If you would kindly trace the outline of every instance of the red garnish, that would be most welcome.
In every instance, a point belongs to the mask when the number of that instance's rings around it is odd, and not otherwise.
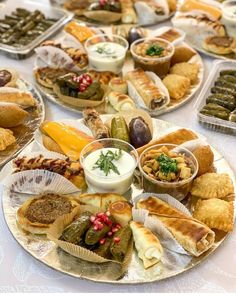
[[[114,233],[118,231],[118,228],[114,227],[110,230]]]
[[[99,242],[101,245],[105,244],[106,240],[107,239],[103,238],[99,240]]]
[[[93,227],[96,232],[98,229],[98,225],[94,225],[94,227]]]
[[[79,89],[80,92],[84,92],[87,88],[87,86],[83,84],[80,84]]]
[[[109,216],[111,215],[109,211],[106,211],[106,215]]]
[[[121,239],[119,238],[121,237],[114,237],[114,241],[115,243],[119,243]]]
[[[91,222],[93,223],[95,221],[96,217],[95,216],[91,216],[90,219]]]
[[[112,231],[109,231],[107,235],[110,237],[114,234],[113,233]]]
[[[97,216],[97,217],[101,218],[104,214],[105,213],[100,212],[102,213],[98,213]]]
[[[121,225],[120,224],[116,224],[115,227],[119,229],[121,228]]]

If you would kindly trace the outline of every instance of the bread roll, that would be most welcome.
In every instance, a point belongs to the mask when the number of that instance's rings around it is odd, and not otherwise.
[[[146,269],[154,265],[160,261],[163,255],[163,249],[158,239],[150,230],[145,227],[140,223],[133,221],[130,224],[130,226],[133,234],[136,250],[137,248],[139,258],[141,258],[143,262],[144,266],[145,270]]]
[[[7,128],[9,128],[17,126],[23,123],[29,114],[27,114],[29,113],[18,106],[18,105],[10,103],[1,103],[0,101],[0,127]]]
[[[119,224],[123,227],[129,223],[130,220],[131,222],[132,216],[132,208],[130,204],[126,201],[117,201],[115,202],[110,204],[108,208],[108,209],[111,214]]]
[[[118,92],[113,91],[108,94],[108,99],[113,108],[117,111],[126,111],[135,109],[135,104],[133,100],[127,95],[123,94],[121,94]]]
[[[122,78],[120,77],[116,77],[112,79],[111,79],[109,83],[109,87],[111,91],[119,92],[119,93],[123,94],[127,94],[128,90],[127,82]]]

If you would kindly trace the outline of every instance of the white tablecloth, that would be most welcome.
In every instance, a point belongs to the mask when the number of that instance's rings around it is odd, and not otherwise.
[[[53,270],[33,258],[21,248],[11,235],[5,222],[1,206],[0,209],[0,292],[102,292],[208,292],[236,292],[236,254],[235,250],[236,240],[236,230],[229,236],[220,248],[205,261],[197,267],[183,274],[170,279],[155,283],[139,285],[115,285],[95,283],[85,280],[76,279]],[[171,113],[166,114],[159,117],[161,119],[166,120],[181,126],[193,129],[207,137],[209,143],[213,145],[228,161],[236,173],[236,139],[234,136],[226,135],[208,130],[199,125],[194,107],[197,95],[189,103]],[[0,55],[1,67],[12,67],[21,73],[22,77],[33,83],[32,71],[34,60],[34,56],[28,59],[19,61],[10,59],[5,56]],[[80,118],[78,114],[65,110],[45,100],[46,112],[46,119],[57,120],[64,118],[68,118],[75,119]],[[207,58],[203,56],[206,68],[206,78],[212,65],[213,59]]]

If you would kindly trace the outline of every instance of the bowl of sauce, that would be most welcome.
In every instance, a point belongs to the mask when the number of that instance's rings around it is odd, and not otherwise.
[[[222,17],[221,21],[225,26],[227,30],[228,35],[236,38],[236,0],[229,0],[222,3]]]
[[[134,171],[137,165],[138,159],[138,154],[134,147],[128,143],[123,141],[111,138],[106,138],[108,139],[97,140],[87,145],[81,152],[80,161],[84,170],[86,181],[91,191],[102,193],[106,192],[123,194],[128,191],[132,183]]]
[[[171,58],[174,53],[174,47],[172,43],[164,39],[160,38],[150,38],[144,38],[136,40],[131,46],[130,50],[135,64],[135,68],[141,68],[146,71],[151,71],[155,73],[162,78],[169,73]]]
[[[89,67],[99,72],[104,71],[109,71],[118,74],[121,72],[125,61],[126,54],[128,47],[128,42],[123,38],[117,35],[99,34],[101,35],[96,35],[89,38],[85,43],[85,48],[87,52],[89,61]]]

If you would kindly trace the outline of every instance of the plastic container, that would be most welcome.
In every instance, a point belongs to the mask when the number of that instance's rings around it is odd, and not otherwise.
[[[142,186],[145,192],[152,192],[162,194],[168,194],[180,201],[186,197],[190,190],[193,179],[196,177],[198,170],[198,163],[194,155],[187,149],[183,147],[171,144],[159,144],[150,147],[144,150],[140,156],[139,160],[139,164],[138,164],[140,172],[142,176]],[[144,156],[150,151],[159,149],[165,145],[169,150],[173,150],[177,153],[183,154],[191,160],[192,175],[190,178],[175,182],[162,181],[156,180],[147,175],[147,174],[143,169],[142,164]]]
[[[162,78],[169,73],[171,58],[173,56],[174,52],[174,48],[173,44],[164,39],[151,37],[152,38],[148,37],[147,38],[143,38],[139,39],[132,43],[130,50],[135,64],[135,68],[141,68],[145,71],[150,71],[155,73],[160,77]],[[162,57],[148,57],[140,55],[137,52],[137,48],[141,43],[145,44],[146,43],[152,45],[157,45],[161,47],[165,46],[168,51],[168,54]]]
[[[84,45],[88,55],[89,63],[90,68],[100,72],[103,71],[109,71],[118,74],[121,72],[125,61],[126,53],[128,49],[128,42],[123,38],[117,35],[109,34],[100,34],[91,37],[87,39]]]
[[[8,1],[2,5],[4,5],[0,10],[0,19],[4,19],[5,15],[9,15],[17,8],[23,8],[27,9],[31,11],[37,10],[37,9],[44,13],[47,18],[57,19],[58,21],[56,22],[47,30],[41,35],[36,38],[30,43],[25,46],[19,48],[12,46],[5,45],[0,43],[0,52],[5,54],[12,58],[17,59],[23,59],[29,57],[33,53],[33,49],[46,39],[57,32],[62,26],[72,19],[73,15],[71,12],[50,6],[48,6],[41,4],[36,1],[24,0],[18,0],[16,1]]]
[[[229,35],[235,38],[236,36],[236,12],[235,14],[236,8],[236,0],[228,0],[222,3],[222,23],[226,26],[227,32]]]
[[[211,88],[213,87],[216,80],[220,74],[220,71],[229,69],[236,70],[236,62],[222,60],[218,60],[213,63],[213,66],[206,82],[198,96],[197,101],[194,107],[197,109],[197,113],[199,122],[205,127],[212,130],[224,133],[231,134],[235,134],[236,136],[236,123],[225,120],[220,119],[215,117],[211,117],[200,113],[200,111],[204,106],[206,103],[206,99],[211,93]]]
[[[134,171],[137,165],[138,160],[138,156],[137,152],[133,146],[126,142],[117,139],[107,138],[108,139],[97,140],[85,146],[80,155],[80,161],[82,166],[84,170],[86,181],[90,189],[95,192],[105,193],[106,192],[123,194],[128,191],[132,183]],[[114,160],[111,162],[116,166],[118,170],[116,173],[111,170],[106,176],[105,172],[96,167],[96,163],[100,157],[102,152],[105,155],[108,151],[112,151],[114,153],[119,153],[119,150],[121,150],[121,157],[118,161]]]

